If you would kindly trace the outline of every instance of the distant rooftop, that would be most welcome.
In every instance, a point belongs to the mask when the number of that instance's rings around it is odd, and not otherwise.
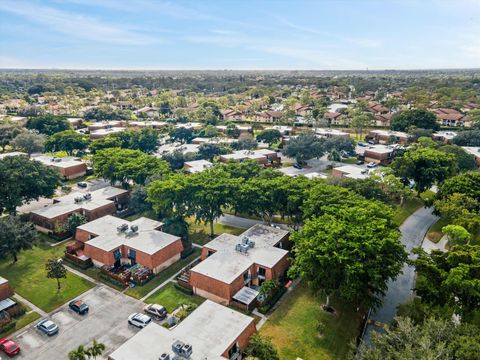
[[[109,186],[107,187],[90,192],[90,198],[85,198],[86,193],[76,192],[72,192],[62,197],[54,198],[55,203],[45,207],[32,211],[32,213],[49,219],[55,218],[61,215],[69,213],[79,209],[92,210],[106,205],[113,202],[114,197],[128,192],[129,191],[115,187]]]
[[[59,157],[44,155],[38,155],[36,156],[32,156],[31,160],[35,160],[40,162],[48,166],[52,166],[60,168],[67,168],[81,164],[85,164],[84,163],[80,158],[70,157]]]

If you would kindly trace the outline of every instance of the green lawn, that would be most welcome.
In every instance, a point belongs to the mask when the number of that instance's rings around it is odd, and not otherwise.
[[[310,360],[345,359],[349,351],[349,346],[360,333],[362,312],[356,312],[354,308],[333,299],[332,303],[338,314],[333,316],[323,311],[320,306],[323,302],[322,298],[313,294],[305,285],[301,284],[293,290],[274,312],[260,330],[261,334],[272,338],[273,343],[277,347],[281,360],[294,360],[298,357]]]
[[[62,289],[57,293],[56,279],[50,279],[46,278],[45,265],[46,260],[50,258],[60,258],[63,254],[64,247],[60,246],[52,247],[46,244],[39,244],[32,249],[21,252],[18,256],[18,262],[13,264],[11,258],[0,260],[0,275],[8,279],[15,292],[16,292],[40,308],[47,312],[51,311],[94,286],[95,285],[82,278],[70,273],[67,274],[67,278],[61,280]]]
[[[195,247],[193,253],[186,258],[180,260],[170,266],[161,272],[146,284],[143,286],[137,286],[133,288],[129,288],[126,292],[126,294],[138,299],[143,297],[156,287],[178,272],[187,265],[200,255],[201,249]]]
[[[124,219],[128,221],[132,221],[136,220],[141,217],[145,217],[150,219],[157,220],[157,217],[153,210],[149,211],[146,211],[138,213],[125,217]]]
[[[181,291],[175,288],[174,284],[175,283],[171,282],[155,293],[153,295],[146,299],[146,303],[156,303],[161,305],[165,307],[170,314],[172,312],[180,306],[184,304],[195,304],[199,305],[206,300],[196,295],[188,295]]]
[[[6,337],[11,334],[19,330],[24,327],[33,322],[41,317],[38,313],[37,313],[33,311],[29,313],[28,313],[17,319],[15,319],[16,323],[15,327],[5,333],[2,333],[0,337]]]
[[[400,225],[412,214],[422,206],[424,205],[423,201],[420,199],[415,197],[406,201],[403,207],[401,207],[397,206],[395,210],[393,219],[396,224]]]
[[[192,242],[199,245],[204,245],[210,241],[210,224],[196,223],[193,218],[187,220],[189,224],[189,235]],[[215,235],[219,235],[225,233],[236,235],[243,233],[245,229],[225,225],[218,223],[214,223],[214,231]]]
[[[441,218],[436,222],[432,225],[428,231],[427,235],[426,235],[429,240],[435,243],[438,243],[441,239],[443,237],[443,233],[441,231],[444,226],[448,225],[448,221],[445,219]]]

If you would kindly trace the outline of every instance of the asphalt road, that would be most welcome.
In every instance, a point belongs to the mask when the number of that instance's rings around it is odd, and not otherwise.
[[[17,358],[20,359],[39,360],[68,359],[68,353],[80,345],[91,345],[93,338],[106,345],[106,355],[114,350],[140,330],[128,324],[127,319],[130,314],[143,311],[144,303],[116,291],[104,285],[100,285],[78,297],[86,302],[90,308],[89,314],[81,316],[68,309],[66,304],[52,313],[47,317],[56,322],[60,329],[58,334],[50,337],[36,330],[34,326],[39,320],[23,331],[17,334],[13,339],[21,345],[21,352]]]
[[[389,282],[388,289],[383,299],[382,306],[372,312],[369,319],[386,324],[390,323],[395,317],[398,305],[408,301],[412,297],[415,280],[415,272],[414,267],[405,265],[403,269],[403,273],[394,280]],[[405,220],[405,222],[399,227],[402,235],[401,241],[405,246],[410,258],[412,258],[411,250],[416,247],[420,246],[428,230],[433,223],[438,220],[438,217],[432,214],[432,209],[422,207]],[[371,332],[380,329],[382,329],[372,324],[368,324],[363,339],[365,342],[370,343],[370,336]]]

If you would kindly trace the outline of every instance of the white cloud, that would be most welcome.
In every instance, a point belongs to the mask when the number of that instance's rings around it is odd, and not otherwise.
[[[0,3],[0,11],[12,13],[23,17],[33,22],[36,22],[46,26],[55,31],[74,37],[91,41],[115,44],[132,45],[143,45],[161,42],[160,39],[131,30],[125,25],[119,26],[103,22],[98,19],[84,15],[67,12],[50,7],[42,6],[27,2],[2,0]]]

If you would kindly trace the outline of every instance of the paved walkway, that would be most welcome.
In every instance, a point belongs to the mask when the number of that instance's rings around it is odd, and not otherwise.
[[[172,281],[182,272],[184,268],[189,266],[199,259],[201,257],[199,256],[192,261],[169,278],[160,284],[148,293],[143,297],[140,300],[144,302],[145,300],[156,292],[167,284]]]
[[[41,315],[43,317],[48,315],[46,312],[39,308],[35,305],[26,299],[21,296],[17,293],[14,294],[15,298],[16,298],[20,301],[25,304],[29,307],[34,311]]]
[[[387,324],[393,320],[396,314],[399,305],[408,301],[412,296],[415,283],[415,267],[405,264],[403,268],[403,273],[399,275],[396,279],[389,282],[387,291],[382,301],[382,306],[372,311],[362,340],[370,344],[370,335],[373,330],[379,328],[370,322],[375,321],[376,323]],[[402,235],[401,240],[409,254],[409,258],[413,259],[412,249],[421,245],[426,234],[431,225],[437,221],[438,217],[434,215],[431,208],[422,207],[407,218],[400,227]]]
[[[446,246],[448,242],[448,236],[444,235],[437,244],[433,242],[427,238],[425,238],[422,244],[422,249],[424,249],[427,253],[431,253],[433,249],[434,250],[439,250],[445,252],[447,251]]]

